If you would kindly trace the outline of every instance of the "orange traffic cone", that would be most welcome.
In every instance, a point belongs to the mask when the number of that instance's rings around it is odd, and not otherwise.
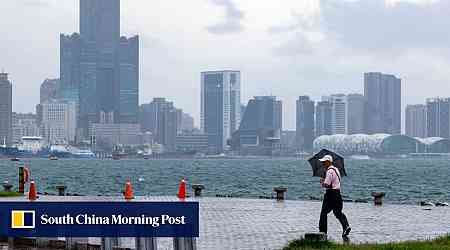
[[[134,198],[131,182],[132,181],[128,180],[125,185],[125,189],[124,196],[125,200],[129,201],[130,200],[134,199]]]
[[[28,197],[30,201],[33,201],[37,199],[37,193],[35,184],[34,180],[31,180],[30,185]]]
[[[185,179],[183,178],[180,183],[179,187],[178,196],[179,199],[185,199],[186,197],[186,186]]]

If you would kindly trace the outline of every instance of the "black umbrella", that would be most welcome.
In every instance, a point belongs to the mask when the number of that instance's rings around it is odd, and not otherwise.
[[[316,154],[311,158],[308,161],[312,167],[313,172],[313,176],[321,177],[324,178],[325,176],[325,170],[323,166],[323,163],[318,160],[322,158],[326,155],[330,155],[333,159],[333,166],[335,166],[339,171],[342,177],[343,176],[347,176],[344,166],[344,158],[336,153],[328,150],[326,149],[322,149],[321,151]]]

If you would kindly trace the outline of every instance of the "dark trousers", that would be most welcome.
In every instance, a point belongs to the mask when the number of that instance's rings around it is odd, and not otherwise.
[[[345,215],[342,211],[343,207],[343,203],[341,195],[339,190],[327,189],[326,193],[325,193],[320,216],[319,227],[320,232],[327,233],[327,215],[332,211],[337,219],[339,220],[344,231],[349,225],[349,224]]]

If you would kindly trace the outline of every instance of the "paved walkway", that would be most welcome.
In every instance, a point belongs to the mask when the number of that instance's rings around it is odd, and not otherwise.
[[[301,237],[306,232],[317,231],[317,226],[321,203],[308,201],[293,201],[277,202],[272,200],[239,199],[231,198],[200,198],[200,237],[197,242],[199,250],[214,249],[280,249],[290,241]],[[350,203],[344,203],[344,210],[352,227],[350,238],[352,242],[386,242],[410,240],[427,239],[450,233],[450,207],[433,207],[429,211],[420,206],[386,205],[376,208],[372,204]],[[111,197],[41,197],[40,200],[64,200],[79,201],[94,200],[99,201],[118,200]],[[340,241],[341,227],[331,212],[329,218],[329,234],[331,238]],[[172,249],[171,239],[162,238],[157,240],[159,249]],[[162,201],[176,201],[175,197],[141,197],[137,200]],[[125,246],[131,247],[133,242],[129,239],[123,241]],[[94,243],[99,239],[90,239]]]

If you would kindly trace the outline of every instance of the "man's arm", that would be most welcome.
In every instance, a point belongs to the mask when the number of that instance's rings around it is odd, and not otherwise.
[[[321,185],[323,186],[321,187],[328,188],[332,188],[332,184],[331,186],[332,182],[331,184],[332,175],[330,171],[327,171],[326,174],[325,180],[323,181]]]

